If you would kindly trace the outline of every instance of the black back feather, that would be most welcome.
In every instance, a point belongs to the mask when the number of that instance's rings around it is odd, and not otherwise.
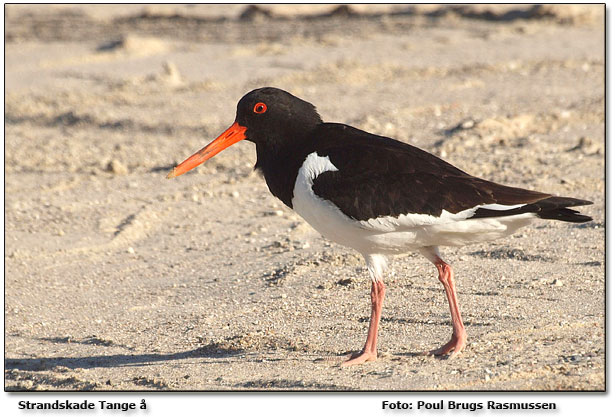
[[[444,209],[453,214],[480,205],[492,204],[511,205],[525,204],[524,206],[510,210],[477,209],[474,218],[499,217],[534,212],[541,218],[578,222],[588,221],[590,218],[565,207],[592,204],[588,201],[571,198],[555,197],[545,193],[502,185],[472,176],[435,156],[416,147],[385,137],[374,135],[346,125],[330,123],[323,123],[313,131],[314,140],[307,143],[308,149],[317,150],[318,155],[328,157],[339,171],[325,171],[314,180],[313,191],[322,198],[331,201],[346,215],[357,220],[413,213],[440,216]],[[306,150],[300,153],[305,156],[312,151]]]

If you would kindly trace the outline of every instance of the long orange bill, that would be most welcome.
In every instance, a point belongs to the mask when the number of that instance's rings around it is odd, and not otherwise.
[[[201,164],[226,148],[246,138],[245,133],[247,128],[235,122],[231,126],[212,142],[191,156],[174,168],[167,176],[168,179],[174,178],[187,172]]]

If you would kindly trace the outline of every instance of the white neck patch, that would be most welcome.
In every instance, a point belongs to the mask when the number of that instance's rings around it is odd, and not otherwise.
[[[321,174],[327,171],[338,171],[338,168],[330,161],[329,156],[319,156],[316,151],[307,156],[300,169],[296,181],[296,187],[299,184],[312,186],[316,178]]]

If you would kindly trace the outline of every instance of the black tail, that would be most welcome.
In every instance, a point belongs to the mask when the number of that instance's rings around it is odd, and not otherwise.
[[[547,219],[551,219],[569,222],[579,223],[591,221],[591,217],[580,214],[579,212],[568,208],[578,206],[594,204],[590,201],[566,197],[549,197],[532,203],[526,204],[518,208],[507,210],[496,210],[480,208],[477,210],[472,218],[493,217],[499,217],[516,215],[526,213],[536,213],[539,218]]]
[[[536,212],[539,217],[545,219],[551,219],[569,222],[580,223],[591,221],[592,217],[580,214],[578,211],[567,208],[578,206],[593,204],[591,201],[565,197],[549,197],[549,198],[542,200],[528,206],[536,206],[538,210],[528,210],[532,212]]]

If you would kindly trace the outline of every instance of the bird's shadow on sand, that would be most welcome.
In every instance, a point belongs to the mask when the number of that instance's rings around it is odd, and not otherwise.
[[[72,369],[84,369],[150,365],[159,362],[164,362],[194,358],[223,359],[246,353],[242,351],[231,349],[212,352],[202,347],[197,349],[169,354],[121,354],[67,357],[47,357],[29,358],[25,359],[21,358],[5,358],[5,371],[14,370],[23,370],[36,371],[51,370],[57,367],[62,367]]]

